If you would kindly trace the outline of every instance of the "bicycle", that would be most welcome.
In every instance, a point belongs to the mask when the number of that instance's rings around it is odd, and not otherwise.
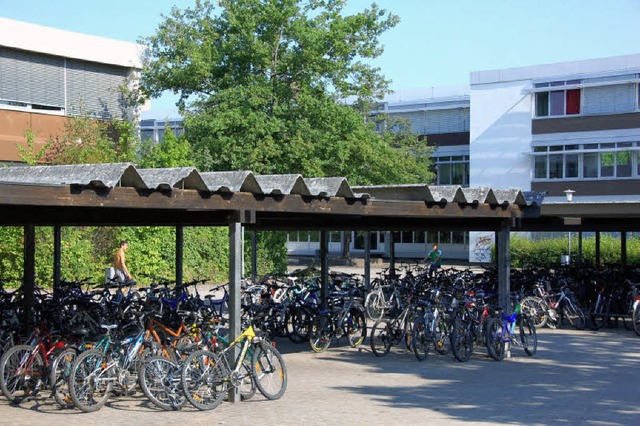
[[[499,317],[492,318],[487,325],[487,344],[489,353],[492,358],[498,361],[503,360],[507,352],[510,351],[511,345],[522,347],[529,356],[535,355],[537,348],[537,336],[535,327],[533,322],[527,314],[522,312],[518,304],[514,313],[508,315],[501,311]]]
[[[449,352],[451,347],[450,328],[445,317],[445,307],[442,303],[441,299],[442,293],[440,289],[432,289],[433,298],[429,301],[422,301],[419,309],[423,311],[423,315],[417,314],[413,328],[413,338],[412,336],[414,354],[419,361],[423,361],[427,358],[431,344],[439,354],[444,355]]]
[[[377,320],[371,330],[370,345],[373,353],[378,357],[386,356],[390,351],[391,347],[400,344],[403,340],[408,350],[412,350],[412,338],[415,309],[415,305],[410,303],[401,311],[403,312],[391,319],[381,319]]]
[[[239,388],[241,395],[251,395],[256,391],[251,388],[255,385],[264,397],[270,400],[275,400],[281,398],[287,388],[287,375],[285,363],[279,352],[265,339],[257,335],[253,326],[249,326],[219,354],[209,350],[199,350],[189,355],[185,360],[182,367],[181,384],[187,400],[196,408],[200,410],[210,410],[216,408],[222,401],[226,392],[232,388]],[[237,356],[234,352],[239,347],[240,352]]]
[[[310,327],[309,340],[311,348],[314,352],[321,352],[327,349],[330,345],[333,338],[338,338],[346,336],[351,347],[356,347],[362,343],[366,337],[367,332],[366,317],[361,303],[362,299],[355,296],[357,289],[352,289],[348,291],[335,293],[329,301],[332,306],[324,310],[320,310],[319,314],[311,321]]]
[[[142,358],[143,346],[145,331],[142,327],[135,337],[129,337],[117,342],[112,339],[111,332],[120,327],[116,325],[101,325],[106,332],[107,341],[102,349],[92,349],[85,351],[78,355],[73,363],[69,377],[69,385],[70,397],[76,407],[84,412],[94,412],[103,407],[108,398],[115,383],[126,393],[131,391],[135,385]]]

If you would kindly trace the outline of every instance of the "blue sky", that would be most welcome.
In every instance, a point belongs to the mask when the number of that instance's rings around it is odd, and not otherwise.
[[[393,79],[392,88],[396,90],[467,85],[471,71],[532,65],[640,53],[640,0],[377,0],[378,5],[398,15],[402,21],[382,37],[386,52],[375,63],[387,78]],[[167,14],[174,5],[182,8],[193,5],[193,1],[164,0],[114,0],[106,1],[84,0],[0,0],[0,16],[73,31],[128,41],[135,41],[154,32],[163,14]],[[368,0],[348,0],[348,11],[360,11],[373,2]],[[151,103],[154,109],[167,109],[172,107],[173,98],[164,97]]]

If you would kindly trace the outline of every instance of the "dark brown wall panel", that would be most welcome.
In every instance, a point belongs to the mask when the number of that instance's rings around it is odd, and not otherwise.
[[[640,191],[640,180],[635,179],[633,180],[582,181],[543,182],[532,182],[532,191],[548,191],[548,196],[564,196],[563,191],[569,189],[576,191],[575,197],[584,196],[611,195],[637,195]]]
[[[470,132],[458,132],[456,133],[432,134],[423,135],[420,137],[422,140],[426,138],[427,142],[429,146],[446,146],[465,145],[469,145],[470,141]]]
[[[640,113],[628,113],[622,114],[595,116],[563,117],[559,118],[534,119],[532,123],[532,134],[539,134],[577,132],[619,129],[640,128]]]

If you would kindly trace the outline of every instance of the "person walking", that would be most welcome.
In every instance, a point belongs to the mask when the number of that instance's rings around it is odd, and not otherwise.
[[[423,261],[426,263],[429,263],[429,268],[428,273],[429,277],[432,277],[436,270],[440,268],[441,266],[442,251],[438,247],[438,243],[434,243],[432,249],[427,255]]]
[[[132,277],[126,265],[125,253],[128,248],[128,243],[125,239],[120,242],[120,245],[115,254],[114,261],[115,277],[117,281],[124,283],[131,281]]]

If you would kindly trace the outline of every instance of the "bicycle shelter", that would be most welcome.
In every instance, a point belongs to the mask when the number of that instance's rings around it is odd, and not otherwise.
[[[60,280],[60,226],[176,226],[176,281],[182,282],[182,230],[184,226],[227,226],[229,230],[230,333],[233,338],[240,333],[240,296],[242,253],[242,229],[266,231],[273,230],[319,230],[321,238],[321,262],[323,294],[328,292],[327,234],[329,230],[436,230],[492,231],[496,234],[500,300],[502,306],[509,306],[509,232],[539,218],[543,196],[538,193],[486,188],[463,188],[455,186],[404,185],[351,188],[345,178],[305,178],[299,175],[255,175],[249,171],[219,172],[199,172],[195,168],[139,169],[129,163],[85,165],[12,167],[0,169],[0,226],[24,226],[24,280],[26,313],[32,308],[35,283],[35,226],[54,226],[54,283]],[[29,324],[28,313],[24,320]]]

